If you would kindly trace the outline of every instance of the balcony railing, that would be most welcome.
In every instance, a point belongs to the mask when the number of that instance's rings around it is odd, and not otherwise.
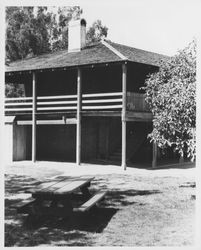
[[[112,93],[104,93],[82,94],[82,111],[98,111],[117,110],[122,111],[122,92],[116,92]],[[62,95],[58,96],[41,96],[37,97],[37,113],[54,112],[54,113],[65,112],[69,111],[70,112],[76,112],[77,108],[77,95]],[[5,98],[5,110],[6,114],[16,114],[16,113],[20,114],[24,113],[27,114],[32,113],[32,109],[33,101],[32,97],[21,97],[19,98]],[[127,111],[144,112],[148,112],[149,109],[146,103],[144,94],[137,93],[127,92],[127,103],[126,107]]]
[[[122,110],[122,92],[116,92],[114,93],[105,93],[83,94],[82,97],[82,111],[93,110]],[[77,107],[77,95],[64,95],[60,96],[41,96],[37,97],[37,113],[51,112],[74,111],[76,111]],[[33,97],[21,97],[19,98],[5,98],[5,113],[32,113]]]

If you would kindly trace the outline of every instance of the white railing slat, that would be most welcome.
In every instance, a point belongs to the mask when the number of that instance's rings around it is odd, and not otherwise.
[[[122,97],[122,92],[115,92],[113,93],[102,93],[88,94],[83,94],[82,96],[83,98],[90,97],[101,97],[104,96],[102,97],[107,96],[120,96],[121,95]]]
[[[122,105],[110,105],[106,106],[83,106],[82,109],[85,110],[100,109],[118,109],[122,108]]]
[[[18,111],[32,111],[32,108],[12,108],[6,109],[6,108],[3,110],[8,111],[13,111],[11,112]]]
[[[77,104],[77,101],[59,101],[61,102],[57,101],[59,102],[55,101],[53,102],[37,102],[37,105],[51,105],[66,104]]]
[[[73,98],[77,98],[77,95],[59,95],[57,96],[38,96],[37,99],[40,100],[45,99],[43,100],[48,99],[68,99],[69,97],[69,99]]]
[[[122,99],[106,99],[102,100],[98,99],[100,100],[83,100],[82,103],[105,103],[118,102],[122,102]]]
[[[96,106],[91,105],[82,107],[83,110],[89,110],[114,109],[118,109],[122,108],[122,92],[116,92],[112,93],[103,93],[87,94],[83,94],[82,96],[83,100],[82,101],[83,104],[95,104]],[[58,96],[41,96],[37,97],[38,103],[37,101],[38,108],[37,106],[37,111],[56,110],[76,110],[77,108],[77,95],[62,95]],[[22,107],[25,106],[32,106],[32,102],[33,98],[31,97],[23,97],[19,98],[5,98],[5,101],[7,101],[10,103],[5,103],[5,111],[13,111],[11,112],[20,111],[32,111],[32,107]],[[31,100],[31,102],[11,102],[14,101],[22,101],[24,100]],[[60,99],[76,99],[74,100],[62,100]],[[62,105],[60,106],[54,107],[53,105]],[[101,106],[96,105],[98,104],[102,104],[100,103],[104,104]],[[49,107],[40,107],[43,106],[46,105]],[[107,104],[112,104],[110,103],[114,103],[113,105],[109,105]],[[65,105],[73,105],[71,106],[63,106]],[[115,98],[110,98],[112,97],[117,97]],[[18,106],[22,106],[21,108]],[[121,98],[116,98],[119,97]]]
[[[41,111],[42,110],[75,110],[78,108],[75,106],[71,106],[73,107],[45,107],[39,108],[41,107],[37,108],[37,110]]]
[[[5,103],[5,106],[32,106],[32,102],[30,103]]]

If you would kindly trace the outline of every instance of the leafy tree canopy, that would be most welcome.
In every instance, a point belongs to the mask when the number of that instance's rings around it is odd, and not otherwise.
[[[52,13],[46,13],[47,9],[46,7],[38,7],[36,15],[33,7],[6,7],[6,21],[7,25],[6,32],[6,57],[11,61],[24,58],[31,55],[37,55],[49,51],[49,30],[53,28],[55,22],[54,17]]]
[[[7,25],[6,32],[6,58],[12,61],[35,55],[37,55],[54,50],[62,49],[67,47],[67,39],[64,35],[64,27],[73,16],[78,18],[82,11],[78,6],[73,7],[69,7],[57,8],[57,16],[54,12],[49,11],[47,7],[6,7],[6,21]],[[58,20],[56,19],[58,14]]]
[[[76,19],[80,18],[81,15],[83,11],[82,10],[79,6],[74,6],[72,7],[58,7],[57,11],[58,17],[58,21],[57,21],[55,29],[54,28],[53,33],[50,38],[51,42],[51,50],[54,51],[68,48],[68,22],[72,19],[76,20]]]
[[[5,92],[5,96],[9,98],[10,97],[21,97],[25,96],[24,86],[21,84],[17,84],[9,83],[11,84],[6,84]]]
[[[43,53],[68,48],[68,23],[72,18],[75,20],[79,18],[82,13],[82,9],[78,6],[71,7],[53,7],[57,11],[53,11],[49,8],[45,7],[6,7],[6,56],[7,62],[25,58],[30,57],[34,55],[39,55]],[[97,19],[89,29],[87,33],[87,43],[95,42],[100,40],[102,36],[107,36],[108,27],[102,25],[101,21]]]
[[[79,18],[82,13],[82,9],[78,6],[74,6],[70,7],[55,7],[51,8],[43,7],[6,7],[6,64],[16,60],[30,57],[44,53],[58,50],[68,48],[68,23],[72,18],[75,20]],[[87,33],[87,43],[99,41],[102,36],[107,36],[107,27],[102,25],[101,21],[97,20],[89,29]],[[23,95],[23,89],[21,86],[12,84],[6,84],[5,93],[7,97],[15,97]]]
[[[95,21],[89,29],[87,33],[87,41],[88,45],[90,43],[97,42],[101,40],[101,38],[106,37],[107,37],[108,32],[108,28],[105,26],[103,26],[101,20],[96,20],[98,21]]]
[[[164,148],[171,145],[182,157],[185,156],[195,159],[195,149],[196,145],[195,140],[196,114],[196,43],[195,40],[184,49],[178,52],[178,54],[166,61],[161,62],[161,65],[159,71],[150,75],[146,81],[146,101],[149,105],[152,111],[154,119],[153,120],[153,131],[149,136],[151,140],[156,142],[159,147]]]

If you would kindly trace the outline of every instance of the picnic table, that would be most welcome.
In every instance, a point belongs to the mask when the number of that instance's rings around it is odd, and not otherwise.
[[[105,190],[92,195],[89,189],[90,184],[94,177],[81,176],[79,177],[65,177],[58,180],[54,180],[40,185],[34,188],[29,189],[25,192],[31,194],[31,198],[24,200],[16,205],[17,211],[19,213],[27,213],[33,215],[41,216],[42,215],[67,216],[74,212],[85,212],[90,210],[94,206],[101,200],[102,200],[106,193]]]

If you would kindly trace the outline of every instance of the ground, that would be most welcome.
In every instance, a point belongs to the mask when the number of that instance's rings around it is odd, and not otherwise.
[[[5,177],[5,246],[194,246],[195,222],[195,169],[191,165],[183,167],[179,166],[172,168],[152,170],[129,168],[125,171],[120,167],[114,166],[89,165],[85,164],[78,166],[69,163],[39,162],[34,165],[27,162],[20,162],[6,166]],[[92,191],[99,190],[108,190],[106,198],[100,204],[98,209],[87,214],[79,216],[75,215],[70,224],[68,219],[56,218],[47,218],[36,223],[28,221],[26,215],[16,214],[15,208],[13,210],[11,205],[31,195],[23,193],[27,188],[34,187],[42,182],[61,178],[61,176],[65,176],[86,175],[96,176],[91,186]]]

